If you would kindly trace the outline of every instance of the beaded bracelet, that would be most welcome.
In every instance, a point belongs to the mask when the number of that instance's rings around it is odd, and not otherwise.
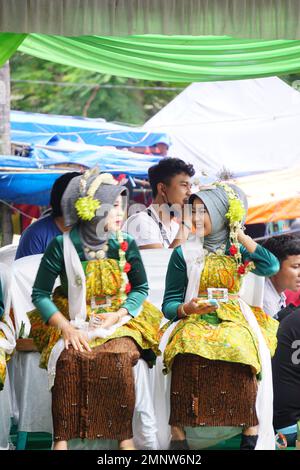
[[[180,309],[181,318],[184,318],[188,316],[189,315],[185,312],[184,308],[184,304],[181,304]]]

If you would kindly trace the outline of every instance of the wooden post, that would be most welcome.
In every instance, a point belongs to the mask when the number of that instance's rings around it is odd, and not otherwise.
[[[0,155],[11,155],[10,134],[10,78],[9,61],[0,69]],[[0,203],[1,227],[1,246],[2,246],[12,243],[13,233],[13,229],[12,225],[11,212],[10,208],[2,203]]]

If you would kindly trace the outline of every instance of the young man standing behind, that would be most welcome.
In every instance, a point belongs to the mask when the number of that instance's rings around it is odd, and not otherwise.
[[[265,280],[264,303],[263,307],[265,312],[269,315],[276,318],[277,313],[283,308],[286,307],[286,298],[284,291],[287,289],[294,291],[300,290],[300,239],[292,235],[282,235],[270,238],[262,245],[267,249],[273,253],[279,260],[280,264],[280,269],[277,274]]]
[[[32,255],[44,253],[49,243],[58,235],[66,231],[63,218],[61,206],[61,200],[64,192],[69,182],[75,177],[81,174],[78,172],[69,172],[62,175],[55,181],[51,190],[50,199],[51,213],[42,217],[27,227],[27,228],[23,233],[20,240],[15,259],[17,259]]]
[[[153,195],[153,203],[146,209],[130,216],[124,225],[123,230],[133,236],[140,249],[174,248],[186,241],[191,229],[191,216],[187,205],[189,197],[191,194],[191,184],[190,179],[195,173],[193,166],[177,158],[164,158],[157,164],[149,168],[148,173]]]

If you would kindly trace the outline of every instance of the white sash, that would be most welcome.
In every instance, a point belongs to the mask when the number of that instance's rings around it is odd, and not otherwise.
[[[188,281],[184,302],[187,303],[193,298],[198,296],[200,281],[205,259],[202,245],[200,240],[195,235],[186,241],[181,247],[183,255],[186,265]],[[179,320],[172,323],[165,332],[161,339],[159,348],[163,352],[168,342],[169,337],[173,330],[176,326]]]
[[[14,328],[12,321],[10,317],[11,297],[10,286],[10,273],[11,272],[7,273],[8,266],[1,263],[0,270],[0,275],[4,307],[4,311],[3,320],[6,322],[0,321],[0,330],[4,332],[5,338],[0,338],[0,348],[4,350],[6,354],[12,354],[15,348],[16,344]]]
[[[273,421],[273,387],[272,378],[271,355],[254,314],[250,307],[239,297],[239,302],[242,312],[258,341],[260,361],[261,361],[261,371],[262,379],[258,383],[258,390],[256,400],[256,411],[259,424],[258,440],[256,445],[255,450],[275,450],[275,436],[272,423]]]

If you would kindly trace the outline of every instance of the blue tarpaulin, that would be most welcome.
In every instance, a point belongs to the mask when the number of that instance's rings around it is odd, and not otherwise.
[[[151,155],[144,155],[126,151],[109,150],[98,148],[96,150],[84,149],[76,151],[59,151],[47,149],[34,148],[31,154],[31,159],[34,159],[40,168],[51,165],[56,164],[72,163],[82,165],[88,167],[99,166],[101,171],[106,171],[116,173],[124,173],[133,176],[144,178],[146,178],[148,173],[148,168],[159,161],[160,157]]]
[[[49,196],[52,185],[55,180],[63,171],[56,170],[47,170],[46,168],[55,164],[75,163],[89,167],[98,165],[102,172],[110,172],[116,175],[122,173],[135,177],[146,178],[148,169],[152,165],[158,162],[160,157],[149,155],[142,155],[127,151],[108,151],[104,149],[100,149],[95,151],[87,150],[75,152],[58,152],[54,150],[48,150],[33,148],[31,158],[3,156],[1,157],[0,174],[0,199],[11,202],[41,205],[45,205],[49,203]]]
[[[47,205],[49,201],[50,190],[56,178],[66,170],[53,169],[53,165],[75,164],[90,168],[97,164],[102,172],[110,172],[116,175],[122,173],[132,177],[147,178],[149,167],[159,161],[159,156],[141,154],[132,152],[128,150],[120,150],[112,147],[151,146],[158,142],[168,143],[168,137],[164,134],[150,133],[128,127],[106,122],[102,120],[38,114],[11,111],[11,138],[12,142],[25,143],[30,147],[28,157],[0,156],[0,199],[10,202],[43,205]]]
[[[54,182],[62,173],[55,172],[51,173],[38,173],[34,172],[26,173],[10,173],[0,172],[0,199],[8,202],[24,204],[43,205],[48,205],[49,203],[50,192]]]
[[[12,111],[10,120],[11,126],[11,140],[14,142],[22,142],[30,144],[34,144],[38,143],[44,145],[52,139],[57,134],[65,139],[100,146],[129,147],[137,146],[140,147],[149,147],[161,142],[170,145],[170,140],[167,134],[148,132],[140,128],[136,128],[109,123],[102,119],[94,119],[66,116],[49,115],[16,111]]]

